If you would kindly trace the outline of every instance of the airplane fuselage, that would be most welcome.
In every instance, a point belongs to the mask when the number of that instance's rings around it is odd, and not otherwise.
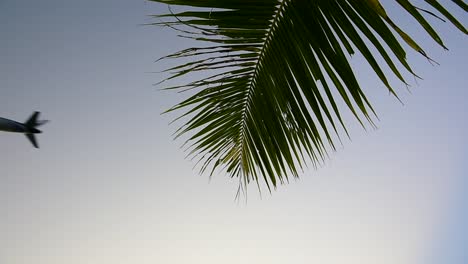
[[[10,132],[25,133],[35,133],[33,134],[41,133],[40,131],[34,128],[29,128],[25,125],[21,123],[15,121],[0,117],[0,131]]]
[[[18,122],[8,119],[0,117],[0,131],[11,132],[21,133],[25,135],[33,145],[36,148],[40,148],[34,135],[42,132],[38,129],[36,127],[40,126],[49,121],[45,120],[38,120],[39,113],[41,112],[35,111],[25,123]]]

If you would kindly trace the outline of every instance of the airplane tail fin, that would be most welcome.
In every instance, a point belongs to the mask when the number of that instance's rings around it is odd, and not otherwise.
[[[33,145],[35,148],[39,148],[36,138],[34,135],[35,134],[29,133],[24,134],[26,135],[26,136]]]
[[[36,128],[48,122],[47,120],[43,120],[39,121],[38,119],[40,112],[36,111],[31,116],[24,124],[27,128],[29,132],[25,133],[26,137],[28,138],[35,148],[39,148],[38,144],[34,135],[34,134],[43,132]]]

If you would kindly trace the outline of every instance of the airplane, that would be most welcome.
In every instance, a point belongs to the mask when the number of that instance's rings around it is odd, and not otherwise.
[[[40,112],[35,111],[31,116],[25,123],[20,123],[15,121],[0,117],[0,131],[11,132],[23,133],[28,138],[35,148],[39,148],[38,144],[36,140],[35,135],[36,134],[42,133],[42,131],[38,130],[36,127],[40,126],[48,122],[47,120],[43,120],[39,121],[38,118]]]

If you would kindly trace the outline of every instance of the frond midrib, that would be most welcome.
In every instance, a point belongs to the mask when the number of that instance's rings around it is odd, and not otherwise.
[[[244,147],[246,143],[245,140],[246,140],[245,133],[247,125],[247,110],[251,102],[252,93],[255,87],[256,80],[258,76],[261,66],[261,62],[264,57],[266,49],[272,40],[273,33],[278,20],[281,16],[282,11],[286,5],[290,0],[280,0],[279,3],[280,3],[273,16],[273,21],[272,19],[271,25],[267,31],[264,43],[261,47],[255,67],[254,71],[251,76],[248,85],[247,92],[245,98],[241,116],[242,122],[239,129],[239,139],[238,144],[239,148],[240,148],[238,152],[240,156],[240,160],[239,161],[243,171],[244,171],[244,175],[249,175],[248,171],[247,172],[245,166],[246,162],[244,159]]]

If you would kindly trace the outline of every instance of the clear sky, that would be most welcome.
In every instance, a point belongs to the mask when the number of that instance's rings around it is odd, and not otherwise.
[[[411,95],[402,84],[394,83],[405,105],[392,98],[358,56],[353,59],[358,75],[375,106],[381,120],[377,130],[364,131],[350,122],[352,141],[345,140],[343,146],[318,170],[308,169],[295,181],[260,199],[254,187],[250,189],[248,203],[233,202],[238,182],[217,174],[210,183],[207,176],[199,176],[179,148],[182,142],[172,140],[171,134],[177,127],[167,125],[174,116],[160,116],[161,112],[179,101],[182,97],[173,93],[159,91],[153,85],[165,75],[154,73],[167,67],[166,63],[153,63],[157,58],[193,44],[176,38],[174,31],[141,24],[153,21],[147,15],[166,11],[166,6],[149,2],[124,0],[36,1],[0,0],[0,116],[22,121],[37,109],[50,121],[38,139],[42,149],[34,149],[23,135],[0,133],[0,264],[52,264],[257,263],[386,264],[467,263],[468,213],[468,135],[467,38],[447,24],[435,22],[450,51],[446,52],[432,43],[410,20],[394,15],[409,31],[422,38],[423,47],[442,65],[434,67],[423,58],[410,52],[409,60],[424,80],[412,82]],[[453,8],[464,25],[468,25],[467,15]]]

